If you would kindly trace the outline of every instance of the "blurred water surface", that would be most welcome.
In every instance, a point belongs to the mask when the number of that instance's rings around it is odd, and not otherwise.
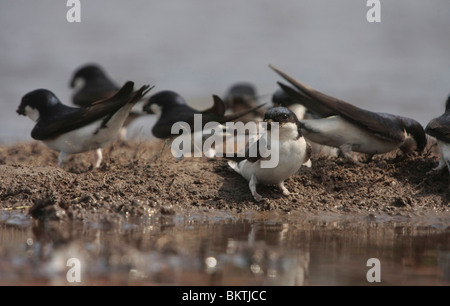
[[[67,85],[74,70],[85,63],[95,62],[101,64],[118,83],[133,79],[138,85],[149,83],[156,85],[154,90],[171,89],[180,93],[190,102],[203,108],[212,103],[211,94],[223,95],[229,86],[237,81],[250,81],[256,85],[264,103],[269,101],[269,96],[277,87],[278,76],[268,68],[268,64],[273,64],[305,83],[325,92],[371,110],[401,114],[415,118],[423,124],[442,113],[444,103],[450,91],[450,18],[450,2],[443,0],[424,1],[418,0],[381,1],[381,23],[368,23],[366,1],[344,0],[339,1],[319,0],[252,0],[246,1],[232,0],[222,1],[190,0],[154,1],[134,0],[130,1],[104,0],[81,1],[81,23],[68,23],[66,1],[54,0],[33,1],[21,0],[0,1],[0,143],[28,140],[33,123],[27,118],[18,117],[15,111],[23,95],[37,88],[51,89],[64,103],[70,103],[71,91]],[[155,118],[147,117],[134,123],[135,136],[146,138],[151,136],[150,130]]]
[[[341,216],[326,214],[312,218],[286,216],[268,219],[264,218],[232,217],[224,212],[212,212],[210,216],[196,212],[186,215],[140,218],[124,218],[117,223],[88,220],[78,224],[69,224],[61,231],[60,224],[31,222],[29,218],[15,211],[5,212],[0,211],[0,285],[69,285],[66,275],[71,266],[67,266],[68,259],[75,258],[80,261],[81,285],[206,285],[257,286],[262,285],[279,286],[326,285],[450,285],[450,259],[448,219],[432,216],[420,224],[412,224],[402,217],[381,218],[377,221],[366,218],[346,219]],[[380,283],[368,283],[367,274],[373,266],[366,264],[371,257],[380,260]]]

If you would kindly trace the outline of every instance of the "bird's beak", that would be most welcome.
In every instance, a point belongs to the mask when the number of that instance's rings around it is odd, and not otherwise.
[[[25,116],[25,110],[23,108],[19,107],[16,111],[19,115],[21,115]]]

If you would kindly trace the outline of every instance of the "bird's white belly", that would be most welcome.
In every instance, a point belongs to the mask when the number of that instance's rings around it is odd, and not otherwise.
[[[60,152],[64,152],[68,154],[74,154],[106,147],[108,145],[119,137],[119,133],[122,126],[129,113],[132,105],[131,104],[125,106],[115,113],[106,125],[106,128],[99,128],[102,124],[102,120],[97,121],[78,129],[71,131],[49,140],[45,140],[44,143],[50,148]]]
[[[306,143],[303,137],[298,140],[284,142],[279,151],[279,155],[278,164],[272,168],[261,168],[261,160],[254,163],[247,161],[242,161],[240,167],[242,170],[241,174],[248,180],[251,179],[253,173],[256,177],[258,183],[269,185],[278,184],[296,173],[306,160]],[[246,165],[242,164],[244,163],[249,163]]]
[[[351,145],[353,151],[357,152],[370,154],[387,153],[399,147],[401,143],[385,140],[374,136],[365,130],[354,125],[343,119],[339,116],[333,116],[328,118],[308,120],[300,120],[308,129],[301,129],[305,137],[313,142],[338,148],[343,145]]]
[[[109,143],[111,139],[105,134],[112,134],[104,131],[106,129],[99,130],[98,134],[94,135],[92,134],[100,127],[100,122],[95,124],[91,124],[82,128],[66,133],[54,139],[44,141],[45,144],[52,149],[70,154],[80,153],[104,147]]]
[[[439,140],[437,140],[437,143],[440,151],[441,157],[448,165],[450,162],[450,144]]]

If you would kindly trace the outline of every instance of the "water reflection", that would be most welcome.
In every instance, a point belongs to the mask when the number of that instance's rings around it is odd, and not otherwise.
[[[35,221],[21,213],[0,212],[0,284],[48,284],[67,285],[67,259],[76,258],[81,262],[82,284],[102,284],[131,285],[135,284],[210,285],[367,285],[366,273],[370,269],[366,265],[368,258],[378,258],[381,263],[381,282],[386,285],[450,285],[450,270],[449,229],[430,226],[415,227],[405,223],[361,221],[356,224],[350,221],[294,220],[267,221],[263,219],[249,220],[230,219],[194,221],[190,218],[182,218],[175,216],[152,217],[135,220],[120,217],[120,222],[102,221],[65,224]]]

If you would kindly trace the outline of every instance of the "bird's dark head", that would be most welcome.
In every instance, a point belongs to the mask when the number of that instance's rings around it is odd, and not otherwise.
[[[51,91],[44,89],[38,89],[28,93],[22,98],[21,103],[17,110],[17,114],[27,116],[34,121],[38,121],[40,117],[50,112],[51,108],[62,103],[59,100]]]
[[[243,102],[244,104],[247,99],[255,99],[256,97],[256,89],[254,85],[250,83],[246,82],[240,82],[231,86],[228,90],[224,100],[226,104],[227,108],[233,108],[234,104],[242,102]]]
[[[285,107],[280,106],[274,107],[266,111],[263,121],[267,123],[267,129],[269,130],[273,129],[271,127],[272,123],[279,123],[280,134],[282,131],[288,132],[292,132],[297,137],[301,137],[300,125],[297,116],[292,111]]]
[[[254,85],[250,83],[246,82],[240,82],[235,84],[230,87],[227,93],[227,96],[248,96],[255,97],[256,95],[256,89]]]
[[[95,64],[88,64],[76,70],[71,80],[70,85],[71,88],[78,88],[83,87],[85,83],[91,81],[89,80],[98,79],[108,79],[108,77],[103,69],[99,66]]]
[[[143,105],[143,111],[150,114],[154,114],[160,112],[160,110],[168,110],[178,106],[183,106],[187,104],[183,97],[177,93],[173,91],[165,90],[166,91],[161,91],[157,93],[150,97],[148,101]]]
[[[292,105],[299,103],[295,100],[282,89],[278,89],[272,96],[272,102],[274,106],[281,106],[288,107]]]
[[[269,122],[277,122],[281,124],[286,123],[293,123],[297,124],[298,120],[297,116],[291,110],[287,108],[282,106],[277,106],[279,107],[274,107],[266,111],[265,115],[264,116],[264,121]]]

